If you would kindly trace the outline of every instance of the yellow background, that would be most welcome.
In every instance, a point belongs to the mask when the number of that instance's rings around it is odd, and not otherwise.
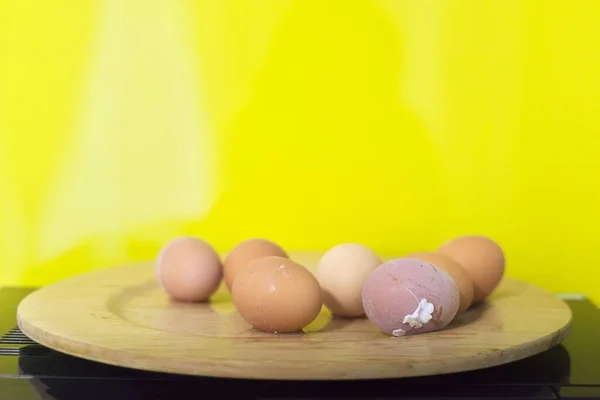
[[[469,232],[492,236],[506,249],[509,276],[525,279],[556,292],[582,292],[599,301],[600,195],[597,188],[600,162],[600,2],[580,0],[255,0],[235,1],[99,0],[45,1],[0,0],[0,276],[3,284],[43,284],[87,270],[154,257],[162,243],[175,236],[192,233],[210,241],[222,252],[249,236],[269,237],[289,249],[324,249],[343,241],[359,241],[385,254],[434,248],[446,239]]]

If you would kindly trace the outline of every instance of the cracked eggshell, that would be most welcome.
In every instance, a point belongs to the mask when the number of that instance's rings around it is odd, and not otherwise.
[[[389,335],[400,336],[424,333],[442,329],[448,325],[456,315],[460,304],[460,294],[457,286],[448,273],[426,262],[417,259],[407,258],[401,258],[386,262],[373,271],[364,283],[362,293],[363,306],[367,316],[378,328]],[[430,320],[419,327],[410,326],[418,316],[428,317],[430,307],[428,303],[434,307]]]
[[[298,331],[311,323],[320,313],[322,306],[321,288],[317,280],[308,269],[285,257],[269,256],[252,261],[247,267],[238,272],[232,286],[232,299],[240,315],[256,329],[269,332],[291,332]]]
[[[365,315],[362,303],[362,286],[369,274],[382,263],[378,256],[370,249],[364,245],[353,243],[345,243],[336,246],[327,251],[320,260],[317,267],[316,276],[323,290],[323,300],[326,307],[335,315],[347,317],[361,317]]]

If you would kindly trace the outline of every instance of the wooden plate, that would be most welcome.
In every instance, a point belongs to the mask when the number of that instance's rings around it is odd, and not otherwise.
[[[18,307],[18,323],[23,332],[37,342],[61,352],[107,364],[154,371],[218,377],[313,380],[392,378],[449,373],[483,368],[511,362],[544,351],[561,342],[567,334],[571,323],[571,311],[563,301],[539,288],[517,280],[506,279],[486,303],[467,311],[443,331],[399,338],[385,336],[366,319],[333,319],[326,310],[301,334],[270,334],[255,331],[238,315],[223,287],[207,304],[182,304],[171,301],[155,282],[154,265],[150,262],[103,270],[76,276],[43,288],[27,296]],[[311,269],[319,254],[297,253],[291,257]]]

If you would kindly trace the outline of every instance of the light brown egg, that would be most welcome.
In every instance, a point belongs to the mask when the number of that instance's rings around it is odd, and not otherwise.
[[[318,315],[322,307],[321,289],[317,280],[308,269],[285,257],[270,256],[255,260],[238,272],[232,287],[232,295],[233,301],[240,315],[256,329],[269,332],[291,332],[298,331],[311,323]]]
[[[417,259],[428,263],[448,273],[455,282],[460,294],[460,302],[458,310],[458,314],[464,311],[472,304],[474,293],[474,285],[470,276],[462,266],[450,258],[440,253],[430,252],[416,252],[408,255],[405,257],[408,258]]]
[[[249,265],[249,263],[256,259],[270,256],[289,257],[281,247],[274,243],[264,239],[257,238],[255,239],[250,239],[240,243],[230,251],[224,262],[224,277],[227,287],[231,290],[234,278],[239,271]]]
[[[502,249],[496,242],[489,238],[482,236],[464,236],[450,240],[444,244],[436,251],[451,258],[463,267],[470,275],[473,281],[475,290],[473,303],[477,303],[482,301],[494,291],[502,279],[505,271],[505,257]]]
[[[363,245],[355,243],[343,243],[328,250],[319,261],[316,276],[323,290],[323,300],[326,307],[335,315],[347,317],[363,317],[365,313],[362,302],[362,286],[369,274],[382,263],[378,256],[370,249]]]
[[[215,250],[203,240],[191,237],[182,237],[170,241],[161,249],[156,262],[156,278],[165,291],[175,300],[189,302],[198,302],[207,300],[217,290],[222,279],[222,269],[219,257]]]

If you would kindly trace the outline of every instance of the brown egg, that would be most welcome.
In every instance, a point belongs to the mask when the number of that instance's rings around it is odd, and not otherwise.
[[[224,261],[224,277],[227,287],[231,290],[234,278],[240,270],[256,259],[271,256],[288,257],[285,251],[278,245],[268,240],[258,238],[256,239],[250,239],[242,242],[232,249]]]
[[[320,285],[317,280],[309,270],[286,257],[270,256],[255,260],[238,272],[232,288],[232,295],[233,301],[239,313],[246,321],[259,330],[270,332],[291,332],[298,331],[308,325],[318,316],[323,304]]]
[[[472,304],[474,293],[474,285],[470,276],[462,266],[450,258],[440,253],[430,252],[416,252],[406,256],[406,258],[411,258],[423,261],[447,272],[456,284],[460,294],[460,302],[458,310],[458,314],[464,311]]]
[[[489,238],[482,236],[463,236],[449,241],[444,244],[436,251],[451,258],[463,267],[470,275],[473,281],[475,290],[473,303],[477,303],[482,301],[494,291],[499,284],[503,277],[505,269],[505,258],[502,248],[495,242]]]
[[[156,261],[156,277],[159,283],[170,296],[178,301],[193,302],[205,301],[216,292],[222,279],[222,269],[219,257],[215,250],[207,243],[202,240],[191,237],[183,237],[169,241],[161,250]]]

